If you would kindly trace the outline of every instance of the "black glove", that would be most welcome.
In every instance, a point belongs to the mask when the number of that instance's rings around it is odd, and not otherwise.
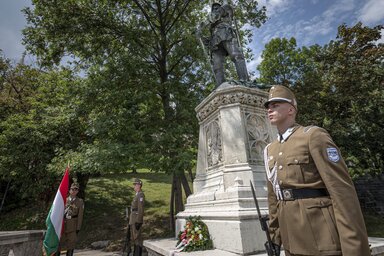
[[[76,234],[78,234],[80,230],[76,230]]]
[[[143,223],[135,223],[135,227],[137,231],[138,230],[141,228],[142,224]]]

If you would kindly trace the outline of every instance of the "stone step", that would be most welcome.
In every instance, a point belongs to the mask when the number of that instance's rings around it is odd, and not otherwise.
[[[166,239],[145,240],[144,245],[148,252],[148,256],[239,256],[240,254],[219,250],[218,249],[202,251],[190,252],[179,252],[175,251],[175,247],[177,240],[174,238],[170,238]],[[372,256],[384,256],[384,238],[369,237],[369,243],[371,244],[372,252]],[[249,255],[250,256],[269,256],[265,252]],[[281,256],[286,255],[282,251]]]

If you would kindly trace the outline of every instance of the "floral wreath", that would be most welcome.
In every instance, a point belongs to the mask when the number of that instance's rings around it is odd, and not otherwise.
[[[183,251],[195,251],[212,249],[213,245],[208,229],[207,225],[201,220],[201,216],[190,216],[186,219],[186,223],[184,227],[184,230],[179,232],[178,237],[178,241],[176,245],[176,250],[180,252]]]

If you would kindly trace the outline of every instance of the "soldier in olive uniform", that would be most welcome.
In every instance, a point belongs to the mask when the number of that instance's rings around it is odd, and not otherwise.
[[[144,194],[141,189],[142,187],[142,182],[140,179],[136,179],[133,183],[134,187],[134,190],[136,193],[131,205],[131,212],[129,222],[131,233],[131,238],[134,244],[134,256],[141,256],[142,252],[143,240],[141,235],[142,229],[144,210],[144,206],[145,198]]]
[[[294,94],[286,87],[277,85],[271,88],[268,100],[265,104],[270,122],[278,128],[278,139],[269,144],[265,149],[264,154],[267,177],[270,220],[269,224],[273,242],[278,245],[282,244],[287,255],[321,255],[370,256],[370,251],[366,229],[356,192],[345,163],[338,148],[326,130],[315,126],[304,127],[296,123],[297,103]]]
[[[80,231],[82,223],[83,217],[84,208],[84,204],[82,199],[77,197],[78,192],[79,188],[79,184],[73,183],[70,188],[70,194],[66,200],[64,220],[64,231],[61,238],[60,245],[59,249],[56,255],[60,256],[60,248],[62,244],[67,250],[66,256],[73,256],[74,250],[76,244],[78,232]]]

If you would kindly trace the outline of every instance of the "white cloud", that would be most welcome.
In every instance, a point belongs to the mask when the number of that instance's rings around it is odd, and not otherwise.
[[[313,17],[309,20],[299,20],[295,23],[288,26],[283,31],[289,31],[290,35],[284,37],[295,37],[297,40],[298,38],[303,45],[313,43],[314,39],[319,36],[323,37],[333,32],[335,27],[341,24],[340,20],[343,20],[344,15],[349,15],[351,11],[353,11],[355,7],[355,0],[341,0],[343,1],[338,1],[328,7],[328,9],[322,13],[318,15]]]
[[[268,17],[272,17],[276,15],[285,11],[290,8],[293,3],[294,3],[293,0],[261,0],[257,3],[259,3],[259,6],[266,6],[267,10],[267,15]]]
[[[359,18],[363,23],[368,24],[373,24],[382,21],[384,18],[384,1],[382,0],[369,0],[363,7],[360,12],[359,14]]]

